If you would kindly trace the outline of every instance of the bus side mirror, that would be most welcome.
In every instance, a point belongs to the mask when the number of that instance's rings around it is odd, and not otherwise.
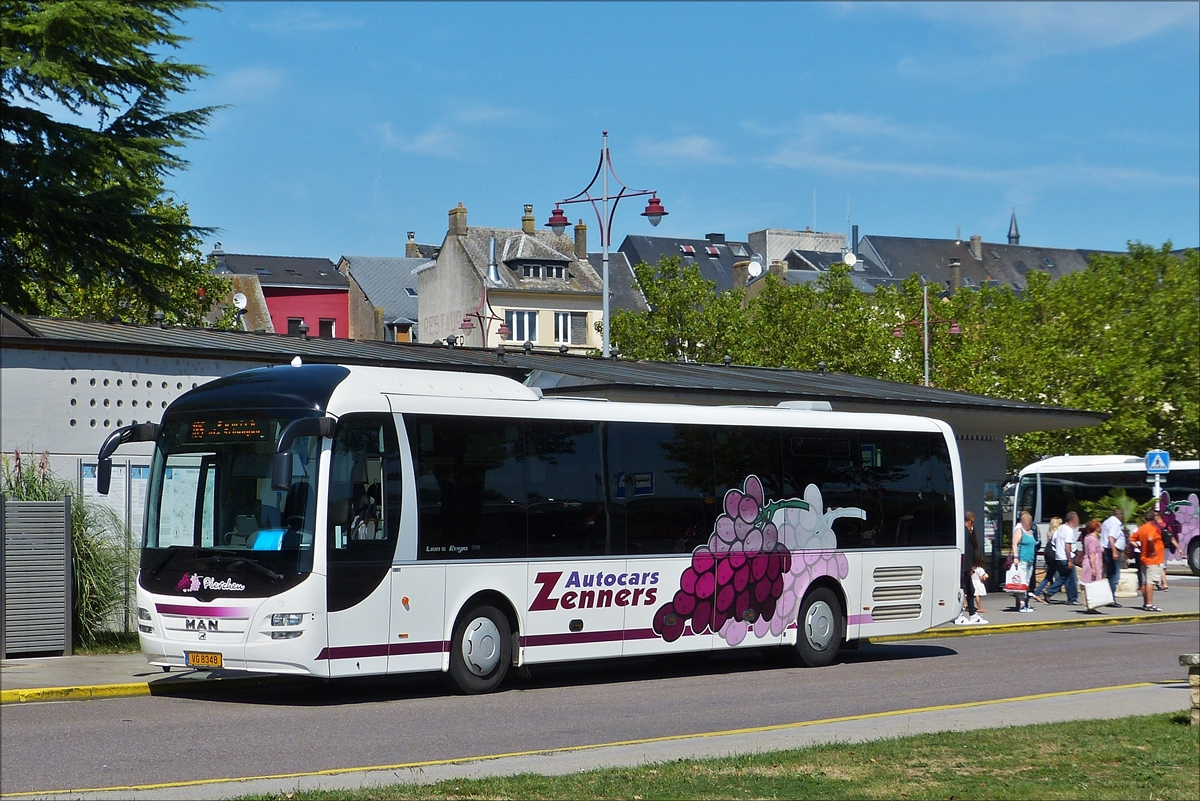
[[[110,489],[112,468],[112,461],[110,457],[106,457],[99,460],[97,466],[97,493],[101,495],[107,495]]]
[[[272,462],[271,477],[271,485],[274,490],[286,491],[290,489],[292,469],[293,454],[289,451],[274,454]]]
[[[152,441],[156,440],[160,429],[160,425],[153,423],[143,423],[130,425],[118,429],[108,436],[102,445],[97,458],[97,493],[106,496],[110,490],[112,465],[111,455],[122,445],[129,442]]]
[[[291,444],[297,439],[310,436],[331,437],[335,434],[335,419],[326,417],[310,417],[296,419],[283,428],[279,435],[272,464],[271,480],[273,489],[286,491],[290,489],[292,464]]]

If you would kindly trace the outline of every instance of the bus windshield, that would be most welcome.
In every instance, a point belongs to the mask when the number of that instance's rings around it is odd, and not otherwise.
[[[244,590],[260,587],[268,592],[280,590],[279,582],[309,573],[312,568],[320,437],[298,437],[290,447],[292,470],[287,491],[272,488],[271,473],[275,444],[280,430],[297,415],[252,414],[169,417],[163,423],[150,475],[148,515],[142,554],[143,586],[178,583],[180,592],[198,592],[201,588],[191,587],[204,576],[235,575],[226,586],[243,585],[242,594],[258,594]]]

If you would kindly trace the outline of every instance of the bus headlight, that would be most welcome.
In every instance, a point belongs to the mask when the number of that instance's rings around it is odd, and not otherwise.
[[[142,607],[138,607],[138,616],[139,620],[143,620],[148,621],[152,619],[150,612],[148,609]]]
[[[303,634],[303,630],[291,630],[289,631],[274,631],[270,632],[271,638],[275,640],[290,639],[298,637]]]
[[[273,627],[288,626],[293,626],[300,625],[303,621],[304,615],[300,613],[285,613],[283,614],[273,614],[271,617],[271,624]]]

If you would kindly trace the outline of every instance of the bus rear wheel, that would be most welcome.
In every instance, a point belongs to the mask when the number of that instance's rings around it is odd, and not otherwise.
[[[1200,576],[1200,536],[1194,536],[1189,544],[1187,555],[1188,564],[1193,575]]]
[[[821,667],[831,664],[835,659],[844,637],[844,614],[836,594],[828,588],[820,587],[808,593],[803,599],[798,618],[797,644],[786,651],[790,662],[810,667]]]
[[[490,692],[500,685],[506,676],[512,658],[511,629],[508,619],[501,611],[490,605],[482,605],[471,608],[459,617],[452,636],[449,672],[454,685],[464,694],[478,694]]]

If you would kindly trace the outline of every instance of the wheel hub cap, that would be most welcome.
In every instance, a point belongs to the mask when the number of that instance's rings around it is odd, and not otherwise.
[[[804,631],[807,642],[815,651],[824,651],[829,647],[833,639],[836,628],[833,612],[829,605],[822,601],[818,601],[809,608],[804,621]]]
[[[468,625],[463,637],[462,650],[466,665],[473,674],[482,677],[491,673],[499,662],[500,654],[500,634],[494,623],[489,618],[477,618]]]

